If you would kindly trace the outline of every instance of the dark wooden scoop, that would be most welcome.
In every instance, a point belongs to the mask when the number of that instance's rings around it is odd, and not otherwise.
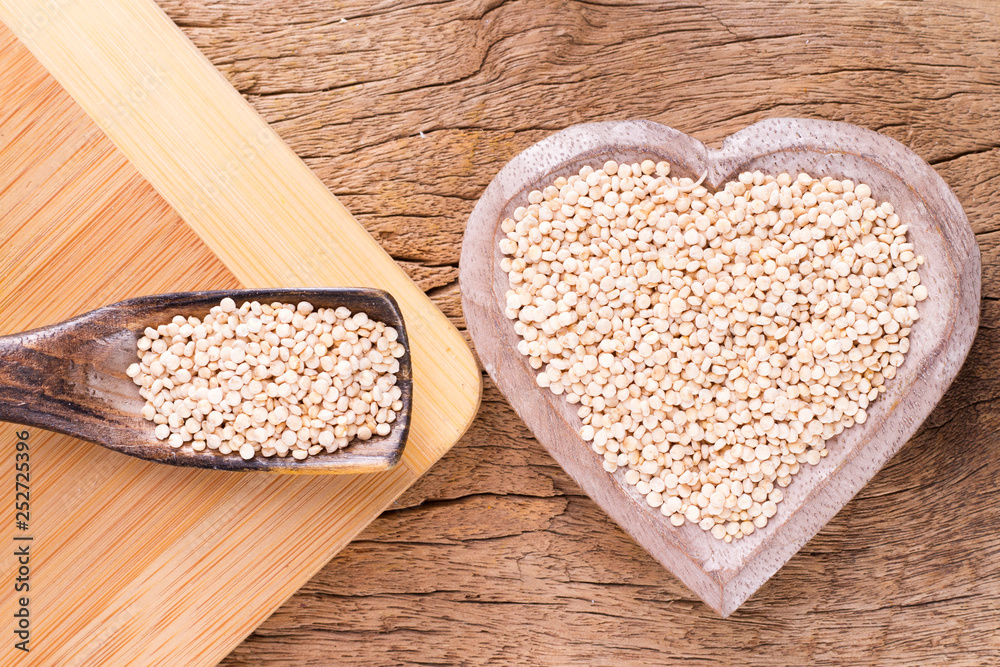
[[[0,338],[0,420],[62,432],[135,457],[161,463],[224,470],[256,470],[292,473],[362,473],[389,469],[399,461],[408,436],[412,391],[411,359],[402,315],[393,297],[382,290],[357,288],[320,288],[312,289],[257,289],[169,294],[141,297],[110,305],[58,324]],[[203,317],[226,296],[239,305],[246,301],[296,303],[307,300],[317,308],[347,307],[395,328],[406,352],[399,360],[398,384],[404,409],[398,413],[389,436],[353,441],[347,448],[331,454],[324,453],[298,462],[290,456],[245,460],[236,454],[221,454],[212,450],[194,451],[188,444],[176,450],[154,436],[154,425],[139,415],[145,403],[135,382],[125,374],[129,365],[137,361],[136,344],[145,327],[168,323],[175,315]]]

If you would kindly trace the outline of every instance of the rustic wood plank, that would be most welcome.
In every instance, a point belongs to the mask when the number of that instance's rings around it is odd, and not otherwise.
[[[784,3],[773,0],[756,4],[754,11],[718,1],[699,6],[666,3],[486,2],[405,3],[397,8],[351,1],[332,8],[315,1],[293,7],[232,4],[206,6],[201,0],[164,0],[163,7],[394,256],[456,262],[457,243],[474,200],[506,160],[549,133],[573,123],[638,117],[665,123],[713,145],[737,129],[775,114],[843,120],[885,132],[935,164],[956,160],[1000,164],[1000,134],[990,119],[1000,78],[995,45],[997,8],[985,2],[966,9],[953,4],[918,9],[899,1],[873,9],[861,1],[834,9],[820,2]],[[638,90],[632,83],[639,64],[646,77]],[[862,14],[866,29],[856,28]]]
[[[475,200],[502,164],[535,141],[573,122],[639,117],[667,123],[710,143],[761,118],[780,115],[846,120],[888,134],[930,161],[956,192],[977,234],[984,261],[981,330],[961,375],[918,434],[847,507],[730,621],[715,619],[584,498],[566,510],[583,525],[553,547],[539,538],[503,538],[446,552],[429,546],[447,527],[436,516],[402,543],[367,539],[350,547],[230,656],[225,664],[272,664],[501,662],[513,664],[687,660],[781,664],[987,664],[1000,652],[994,631],[1000,596],[995,485],[1000,464],[991,453],[1000,435],[1000,373],[994,351],[1000,343],[1000,128],[992,118],[1000,108],[999,11],[995,4],[970,0],[929,5],[763,1],[750,6],[712,0],[697,7],[669,3],[579,2],[508,3],[318,2],[250,4],[165,0],[163,7],[395,257],[432,265],[458,261],[457,244]],[[397,502],[414,514],[470,495],[576,498],[580,492],[523,426],[495,389],[487,389],[479,418],[463,441]],[[541,552],[606,594],[594,604],[558,570],[523,577],[516,566]],[[561,610],[520,603],[514,588],[563,604]],[[625,585],[635,567],[647,572],[649,589],[637,593]],[[353,582],[386,580],[374,597]],[[457,513],[453,521],[472,526],[479,514]],[[578,564],[579,545],[593,545],[585,563]],[[650,73],[637,92],[635,72]],[[392,511],[371,527],[394,522]]]

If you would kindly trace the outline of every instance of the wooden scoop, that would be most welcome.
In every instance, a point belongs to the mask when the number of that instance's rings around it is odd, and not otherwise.
[[[87,440],[123,453],[154,462],[223,470],[257,470],[288,473],[359,473],[386,470],[398,463],[408,436],[412,390],[411,361],[402,315],[395,300],[385,291],[363,288],[322,288],[314,289],[258,289],[167,294],[141,297],[110,305],[57,324],[24,333],[0,337],[0,420],[51,430]],[[289,456],[244,460],[237,454],[221,454],[213,450],[195,451],[187,444],[177,450],[154,437],[154,424],[139,415],[145,403],[135,382],[125,374],[129,365],[137,361],[137,341],[146,327],[168,323],[175,315],[203,317],[226,296],[239,305],[246,301],[296,303],[307,300],[317,308],[347,307],[353,312],[361,312],[396,329],[406,352],[399,360],[398,384],[404,409],[398,413],[389,435],[351,443],[347,448],[331,454],[322,454],[298,461]]]

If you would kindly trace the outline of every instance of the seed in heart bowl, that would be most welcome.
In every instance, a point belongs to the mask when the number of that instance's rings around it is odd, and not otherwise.
[[[907,229],[889,202],[877,202],[867,184],[808,174],[743,173],[714,193],[692,179],[671,177],[669,163],[646,160],[640,163],[587,166],[528,195],[527,201],[502,223],[502,268],[509,280],[505,308],[539,384],[579,407],[580,436],[590,444],[610,474],[625,467],[624,479],[677,527],[688,520],[726,542],[749,535],[772,517],[786,487],[803,464],[815,465],[827,455],[826,442],[845,429],[866,421],[866,411],[901,365],[909,347],[908,334],[919,316],[916,304],[929,296],[917,273],[923,261],[906,238]]]

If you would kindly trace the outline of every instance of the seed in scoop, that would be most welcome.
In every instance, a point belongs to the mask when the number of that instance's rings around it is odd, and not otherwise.
[[[127,370],[147,402],[142,411],[143,418],[156,423],[155,436],[176,449],[187,445],[196,451],[211,450],[244,458],[279,456],[302,460],[323,452],[332,453],[347,446],[354,437],[365,441],[374,435],[387,436],[398,413],[403,407],[396,377],[404,350],[393,328],[345,308],[315,310],[308,302],[292,304],[247,302],[238,308],[233,300],[227,297],[202,320],[177,316],[169,324],[147,329],[137,343],[139,361]]]

